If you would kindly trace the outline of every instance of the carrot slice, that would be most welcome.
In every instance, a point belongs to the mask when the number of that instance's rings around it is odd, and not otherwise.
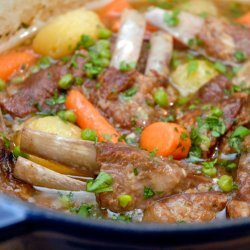
[[[246,14],[237,19],[236,18],[236,22],[240,24],[249,26],[250,24],[250,12],[247,12]]]
[[[191,142],[189,134],[187,130],[178,124],[172,123],[157,122],[150,125],[144,129],[141,135],[140,146],[142,148],[152,152],[155,151],[156,155],[160,155],[166,157],[172,155],[174,159],[181,159],[186,158],[189,152],[191,146]]]
[[[113,0],[112,2],[108,4],[99,11],[99,14],[101,18],[104,22],[109,21],[113,21],[121,16],[122,12],[126,9],[132,8],[131,6],[127,0]]]
[[[115,143],[119,141],[118,140],[119,135],[117,131],[115,129],[99,112],[85,97],[80,91],[76,90],[71,90],[67,96],[65,105],[68,110],[72,110],[75,112],[77,119],[77,123],[82,129],[86,129],[86,128],[90,129],[95,130],[96,133],[100,142],[109,140]]]
[[[8,80],[16,71],[20,69],[22,65],[26,65],[28,66],[32,65],[35,61],[36,57],[35,58],[35,54],[30,51],[13,51],[6,54],[0,55],[0,78],[4,80]]]

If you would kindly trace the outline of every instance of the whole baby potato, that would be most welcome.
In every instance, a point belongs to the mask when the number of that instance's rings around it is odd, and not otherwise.
[[[57,116],[46,116],[48,117],[43,117],[35,119],[31,119],[31,120],[26,122],[25,127],[31,128],[31,129],[43,132],[54,134],[59,136],[72,138],[79,139],[81,138],[81,129],[75,125],[71,123],[64,121],[60,118]]]
[[[103,25],[99,18],[97,14],[83,8],[79,8],[81,9],[74,10],[62,15],[57,17],[41,29],[36,36],[33,41],[33,48],[37,53],[55,58],[56,59],[60,58],[64,56],[72,53],[80,39],[81,35],[87,35],[95,39],[98,37],[98,31]]]

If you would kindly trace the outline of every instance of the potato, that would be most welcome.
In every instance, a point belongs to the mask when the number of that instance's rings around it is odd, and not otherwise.
[[[55,134],[60,136],[73,138],[80,139],[81,137],[81,129],[78,127],[68,122],[64,121],[60,118],[56,116],[49,116],[40,118],[34,119],[32,119],[25,124],[24,127],[27,127],[36,130],[49,133]]]
[[[206,13],[213,16],[217,16],[218,14],[218,10],[214,3],[210,0],[191,0],[178,6],[179,9],[182,10],[187,11],[194,14],[199,15],[205,13]]]
[[[174,86],[175,86],[182,96],[186,96],[190,94],[194,93],[201,87],[218,74],[217,72],[207,61],[203,60],[193,60],[191,61],[186,63],[178,66],[174,72],[171,75],[172,82]]]
[[[43,55],[50,56],[56,59],[72,53],[77,44],[80,39],[81,35],[86,35],[90,36],[95,39],[97,38],[99,28],[103,26],[97,14],[83,8],[81,8],[57,17],[39,31],[33,41],[33,49],[38,53]]]

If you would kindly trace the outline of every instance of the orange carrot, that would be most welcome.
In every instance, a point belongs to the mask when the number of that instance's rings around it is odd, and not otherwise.
[[[104,22],[110,21],[114,21],[121,16],[122,13],[125,9],[132,8],[131,6],[127,0],[113,0],[112,2],[107,5],[99,11],[99,14],[101,18]]]
[[[237,19],[236,20],[237,23],[244,25],[250,26],[250,11],[248,12],[244,15]]]
[[[83,129],[90,129],[95,130],[96,133],[100,142],[109,140],[116,143],[118,140],[119,135],[117,131],[115,129],[99,112],[85,97],[80,91],[76,90],[71,90],[67,96],[65,105],[68,110],[72,110],[74,111],[77,118],[77,124]]]
[[[30,51],[13,51],[6,54],[0,55],[0,78],[4,80],[8,80],[16,71],[20,69],[22,65],[26,65],[29,66],[33,64],[35,60],[35,54]]]
[[[157,156],[158,155],[164,156],[166,157],[172,155],[174,159],[181,159],[186,158],[189,152],[191,145],[191,141],[188,133],[186,129],[179,125],[174,123],[157,122],[150,125],[143,130],[141,137],[140,144],[141,148],[145,149],[151,152],[155,152]]]

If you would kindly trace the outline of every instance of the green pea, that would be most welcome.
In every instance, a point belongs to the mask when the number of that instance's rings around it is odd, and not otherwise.
[[[112,55],[110,51],[106,49],[105,49],[101,51],[100,50],[99,56],[100,54],[100,57],[104,58],[111,59]]]
[[[124,208],[128,206],[132,201],[133,200],[131,195],[125,195],[127,194],[123,195],[122,195],[118,197],[118,201],[120,206]]]
[[[6,82],[4,80],[0,79],[0,91],[2,91],[6,89]]]
[[[65,110],[64,116],[64,120],[68,121],[72,123],[75,123],[77,119],[76,120],[76,116],[73,110],[67,110],[66,112]]]
[[[218,184],[220,188],[223,192],[229,192],[233,190],[233,179],[232,177],[227,175],[223,175],[223,177],[222,175],[218,181]]]
[[[217,172],[217,169],[214,167],[210,168],[203,166],[202,171],[203,174],[207,176],[212,177],[216,176]]]
[[[64,110],[62,110],[58,112],[57,115],[58,116],[63,120],[66,118],[64,118],[65,116],[65,112],[67,111]]]
[[[242,62],[246,61],[247,57],[245,53],[242,51],[239,50],[235,52],[234,56],[235,58],[238,62]]]
[[[84,129],[86,130],[82,130],[81,134],[81,138],[84,140],[95,141],[97,141],[97,135],[95,131],[90,129]]]
[[[68,89],[73,84],[74,80],[74,78],[72,74],[67,74],[63,76],[62,76],[59,82],[59,87],[63,89]]]
[[[103,50],[104,49],[110,49],[110,42],[106,40],[99,40],[96,45],[95,48],[96,46],[97,51],[99,51],[99,52]]]
[[[112,33],[109,29],[105,28],[101,28],[99,31],[99,36],[98,34],[99,39],[107,39],[111,37],[112,35]]]
[[[220,108],[216,107],[212,107],[212,111],[211,109],[212,115],[213,115],[217,117],[221,117],[223,114],[223,112]]]
[[[156,103],[157,104],[161,107],[167,107],[169,105],[168,96],[166,92],[162,89],[160,89],[156,91],[153,96]]]

